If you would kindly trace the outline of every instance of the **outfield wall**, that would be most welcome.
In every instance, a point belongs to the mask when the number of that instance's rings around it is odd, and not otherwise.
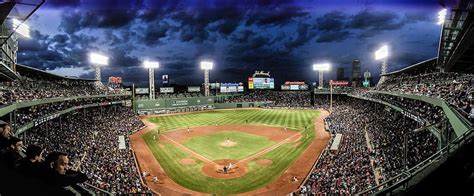
[[[158,99],[154,100],[144,99],[138,99],[133,102],[134,106],[135,112],[139,114],[159,114],[163,113],[184,112],[189,112],[202,110],[209,109],[221,109],[242,108],[246,108],[259,107],[263,105],[263,102],[250,102],[228,103],[215,103],[220,102],[228,98],[229,94],[224,96],[195,97],[183,98],[178,98]]]
[[[255,107],[259,107],[263,105],[263,102],[240,102],[238,103],[215,103],[214,105],[216,109],[222,109],[239,108],[244,108]]]

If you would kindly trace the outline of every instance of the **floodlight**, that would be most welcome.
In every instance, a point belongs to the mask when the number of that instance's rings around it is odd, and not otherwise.
[[[89,56],[90,62],[94,64],[101,65],[108,65],[108,59],[110,59],[106,56],[95,53],[90,53]]]
[[[200,65],[201,67],[201,69],[208,70],[212,69],[213,67],[213,62],[207,61],[201,61]]]
[[[30,33],[29,26],[25,24],[22,24],[22,22],[16,19],[14,19],[12,20],[13,24],[13,28],[16,30],[14,31],[25,37],[30,38],[30,34],[28,33]]]
[[[380,49],[375,52],[375,59],[378,60],[385,58],[388,56],[388,47],[386,46],[382,46]]]
[[[329,71],[330,69],[330,64],[328,63],[323,63],[319,64],[313,64],[313,70],[318,71]]]
[[[144,61],[144,67],[147,68],[159,68],[159,62],[157,61]]]
[[[441,25],[444,23],[447,12],[447,11],[446,9],[442,9],[438,14],[438,23],[436,24]]]

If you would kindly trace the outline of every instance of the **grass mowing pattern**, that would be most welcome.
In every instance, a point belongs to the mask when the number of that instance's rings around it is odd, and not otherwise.
[[[202,113],[197,113],[175,116],[154,117],[149,121],[159,124],[161,131],[168,131],[173,129],[198,126],[221,124],[246,124],[246,119],[251,124],[287,127],[297,130],[302,134],[301,142],[296,148],[293,143],[283,145],[259,158],[271,159],[274,164],[267,166],[259,166],[253,161],[248,164],[248,170],[247,174],[239,178],[233,179],[216,179],[208,177],[201,173],[201,169],[204,163],[198,160],[196,164],[186,166],[179,163],[180,159],[193,157],[173,144],[161,143],[158,146],[153,140],[153,132],[149,132],[143,136],[145,141],[169,177],[179,184],[187,188],[200,192],[220,194],[231,194],[242,193],[250,191],[266,185],[279,177],[301,154],[311,143],[314,138],[314,119],[320,112],[312,110],[221,110]],[[308,129],[304,130],[306,125]]]
[[[199,113],[185,114],[173,116],[169,116],[155,117],[148,120],[158,125],[161,132],[165,131],[165,132],[173,129],[197,126],[205,126],[219,124],[217,125],[230,124],[243,124],[266,125],[283,127],[287,126],[289,128],[302,130],[306,126],[312,126],[312,121],[315,115],[319,114],[318,111],[312,110],[281,110],[277,109],[273,110],[221,110]]]
[[[204,156],[210,160],[231,159],[239,160],[249,156],[265,149],[276,143],[265,137],[247,133],[236,131],[222,131],[202,136],[195,137],[183,143],[183,145],[197,153]],[[230,147],[224,147],[219,144],[227,139],[225,138],[229,138],[232,142],[236,142],[237,145]]]

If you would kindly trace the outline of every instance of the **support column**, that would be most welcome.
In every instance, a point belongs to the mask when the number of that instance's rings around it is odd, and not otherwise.
[[[383,58],[381,68],[381,74],[385,74],[387,73],[388,65],[388,61],[387,57],[385,58]],[[384,76],[381,76],[381,77],[377,85],[381,85],[386,79],[388,77]]]
[[[101,69],[99,65],[98,64],[95,68],[95,75],[96,85],[97,87],[101,87],[102,86],[101,77]]]
[[[205,92],[205,96],[209,96],[209,69],[205,69],[204,72],[204,82],[205,88],[204,86]]]
[[[155,98],[155,87],[154,72],[154,68],[149,68],[149,98],[150,100],[154,100]]]
[[[318,88],[321,88],[319,89],[323,88],[323,71],[320,70],[319,73],[319,84]]]

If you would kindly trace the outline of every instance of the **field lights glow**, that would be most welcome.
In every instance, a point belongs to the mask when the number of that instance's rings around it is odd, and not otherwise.
[[[323,63],[319,64],[313,64],[313,70],[318,71],[329,71],[330,69],[330,64],[328,63]]]
[[[160,65],[158,61],[144,61],[144,67],[147,68],[159,68],[159,64]]]
[[[200,65],[201,67],[201,69],[208,70],[212,69],[213,67],[213,62],[207,61],[201,61]]]
[[[375,52],[375,59],[377,60],[385,58],[388,56],[388,47],[386,46],[382,46],[380,49]]]
[[[101,65],[108,65],[108,59],[110,59],[106,56],[95,53],[90,53],[89,56],[90,62],[94,64]]]

